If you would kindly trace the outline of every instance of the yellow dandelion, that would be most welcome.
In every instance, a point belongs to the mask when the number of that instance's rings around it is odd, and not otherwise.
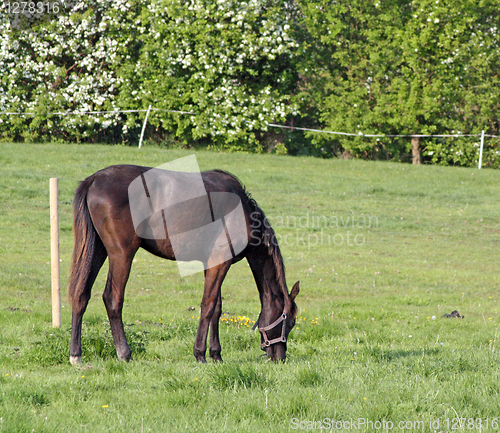
[[[107,408],[110,406],[108,405],[103,405],[102,408]]]

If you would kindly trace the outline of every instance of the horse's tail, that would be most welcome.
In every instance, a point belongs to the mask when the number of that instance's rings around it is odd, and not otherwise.
[[[85,306],[90,296],[91,288],[99,270],[106,257],[106,253],[101,240],[93,224],[87,202],[87,197],[89,189],[93,181],[92,176],[82,182],[76,190],[73,204],[74,216],[73,224],[74,240],[74,245],[68,291],[68,296],[75,306],[83,302]]]

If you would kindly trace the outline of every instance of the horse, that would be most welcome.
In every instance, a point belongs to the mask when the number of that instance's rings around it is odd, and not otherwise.
[[[129,195],[132,183],[143,180],[153,168],[133,165],[114,165],[101,170],[84,179],[76,189],[73,204],[74,217],[73,221],[74,245],[68,291],[68,296],[72,306],[70,361],[73,365],[82,365],[81,337],[82,333],[82,319],[91,295],[91,289],[104,262],[108,257],[109,267],[103,298],[109,321],[118,359],[126,361],[131,360],[131,351],[128,345],[122,320],[125,287],[129,277],[134,256],[140,248],[167,260],[204,260],[204,289],[198,326],[193,351],[194,356],[198,362],[205,363],[208,332],[210,327],[209,355],[215,362],[222,361],[219,337],[219,321],[221,314],[221,286],[231,265],[246,257],[259,292],[261,310],[255,325],[260,329],[261,347],[271,361],[285,361],[288,335],[295,324],[297,309],[295,299],[300,290],[298,280],[289,294],[286,282],[284,265],[275,233],[264,213],[237,178],[228,172],[217,170],[191,174],[164,170],[162,176],[170,189],[175,188],[180,178],[185,185],[195,181],[195,175],[200,176],[208,197],[223,193],[236,198],[244,216],[243,223],[233,225],[234,219],[222,217],[224,232],[211,235],[213,239],[202,239],[182,234],[191,230],[193,217],[208,212],[202,208],[200,200],[185,200],[177,211],[178,203],[164,209],[160,212],[164,223],[166,214],[170,217],[163,236],[149,236],[134,226],[134,208]],[[200,245],[214,245],[226,234],[226,251],[215,247],[203,256],[199,254]],[[235,204],[234,200],[218,200],[219,213],[229,215]],[[178,234],[183,249],[174,250],[173,236]],[[209,201],[209,215],[214,218],[215,206]],[[152,197],[144,184],[148,201]]]

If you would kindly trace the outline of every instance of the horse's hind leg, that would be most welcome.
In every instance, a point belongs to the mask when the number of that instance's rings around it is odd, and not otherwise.
[[[96,250],[91,258],[91,267],[89,275],[82,281],[83,285],[83,289],[77,293],[73,293],[72,300],[72,322],[71,333],[70,356],[70,362],[74,365],[82,365],[82,360],[81,337],[82,321],[83,315],[87,307],[91,294],[91,289],[100,270],[107,256],[106,252],[101,243],[96,243]],[[73,280],[72,284],[77,284]]]
[[[134,254],[129,254],[125,256],[119,254],[109,255],[109,271],[105,290],[103,294],[103,299],[107,312],[118,358],[127,361],[131,359],[131,353],[124,331],[122,319],[122,311],[123,307],[125,286],[127,282],[130,273],[131,265]]]
[[[210,357],[216,362],[222,362],[221,353],[221,347],[219,339],[219,320],[221,315],[222,309],[222,304],[221,291],[219,290],[217,302],[210,324],[210,338],[209,349]]]

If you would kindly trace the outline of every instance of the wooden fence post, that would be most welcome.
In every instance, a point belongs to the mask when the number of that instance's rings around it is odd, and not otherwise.
[[[58,178],[50,178],[50,215],[51,237],[51,270],[52,292],[52,323],[54,328],[61,328],[61,312],[60,289],[60,278],[59,229],[58,206]]]
[[[416,137],[412,136],[411,140],[412,154],[412,164],[416,164],[417,165],[421,163],[420,149],[419,148],[420,137]]]

